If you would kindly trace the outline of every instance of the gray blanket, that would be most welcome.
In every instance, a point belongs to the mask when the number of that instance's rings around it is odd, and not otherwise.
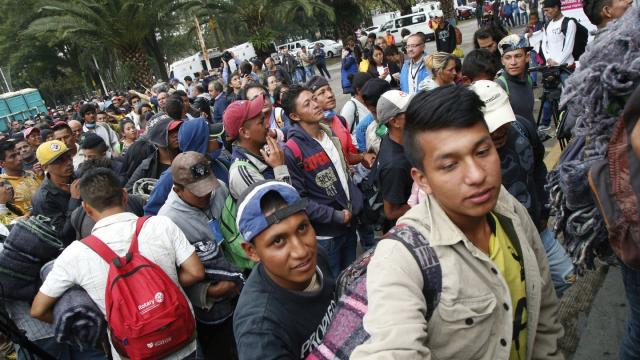
[[[56,341],[60,343],[65,343],[76,347],[83,351],[90,349],[100,349],[102,341],[107,340],[107,323],[103,315],[100,310],[84,289],[76,286],[66,291],[58,300],[55,305],[53,310],[55,335]],[[41,270],[42,279],[44,280],[53,266],[53,262],[48,262]]]

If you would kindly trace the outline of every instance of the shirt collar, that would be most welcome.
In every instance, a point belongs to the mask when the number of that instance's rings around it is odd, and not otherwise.
[[[121,222],[126,222],[134,220],[137,220],[138,217],[135,214],[127,212],[117,213],[118,214],[111,215],[99,220],[93,227],[92,233],[96,231],[97,229],[102,228]]]

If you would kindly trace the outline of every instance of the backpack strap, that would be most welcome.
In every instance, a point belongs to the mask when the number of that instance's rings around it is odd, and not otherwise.
[[[423,276],[423,294],[425,298],[427,307],[426,319],[429,321],[435,310],[438,304],[442,290],[442,272],[439,260],[434,250],[430,245],[427,239],[413,227],[408,225],[400,224],[392,228],[383,238],[396,240],[403,244],[409,251],[412,255],[419,267]]]
[[[301,162],[302,162],[302,153],[299,146],[293,138],[289,138],[285,144],[292,152],[295,157]]]
[[[138,247],[138,236],[145,222],[151,217],[150,215],[146,215],[146,216],[139,217],[136,222],[136,228],[134,234],[133,234],[131,243],[128,251],[126,257],[127,255],[127,260],[128,262],[130,256],[134,254],[139,252]]]
[[[508,84],[505,77],[504,78],[504,74],[502,74],[496,79],[498,80],[504,84],[506,93],[509,95],[509,89]]]
[[[99,255],[99,256],[109,264],[113,263],[120,267],[120,257],[110,248],[102,241],[97,237],[93,235],[89,235],[80,241],[84,244]]]
[[[350,133],[352,133],[359,123],[359,113],[357,105],[353,99],[350,99],[349,102],[351,102],[353,104],[354,108],[354,119],[351,125],[350,129]]]

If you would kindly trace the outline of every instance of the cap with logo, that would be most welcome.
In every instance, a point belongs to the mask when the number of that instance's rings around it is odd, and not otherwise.
[[[487,125],[490,133],[491,133],[506,124],[517,120],[511,106],[508,95],[496,82],[488,80],[480,80],[473,83],[469,88],[476,93],[484,103],[485,105],[482,110]]]
[[[295,188],[288,184],[283,182],[272,180],[258,182],[249,187],[240,198],[236,220],[238,228],[245,241],[250,242],[263,231],[270,226],[283,220],[292,215],[301,211],[306,211],[307,205],[307,200],[301,198]],[[287,206],[279,209],[268,216],[264,215],[260,204],[263,197],[271,191],[277,192],[286,202]]]
[[[529,45],[527,39],[516,34],[511,34],[501,39],[498,44],[499,52],[503,55],[508,52],[517,50],[518,49],[524,49],[525,53],[530,51],[534,48]]]
[[[63,154],[67,152],[68,150],[67,146],[62,142],[58,140],[53,140],[40,144],[36,151],[36,157],[38,161],[41,165],[45,165],[49,164],[54,161]]]
[[[152,128],[148,130],[147,135],[150,142],[159,147],[166,148],[168,145],[168,132],[178,128],[183,122],[179,120],[174,120],[168,116],[161,117],[154,123]]]
[[[229,138],[233,139],[238,138],[239,130],[247,120],[252,119],[261,114],[265,101],[264,95],[260,95],[251,100],[241,100],[232,102],[226,109],[223,115],[223,122],[226,133]]]
[[[319,89],[324,86],[328,86],[329,84],[327,80],[323,76],[315,75],[306,83],[306,87],[313,93]]]
[[[175,157],[171,165],[171,171],[174,183],[184,187],[196,196],[201,197],[211,193],[219,184],[218,180],[213,174],[211,170],[211,164],[204,154],[192,151],[188,151],[180,154]]]
[[[385,124],[395,117],[399,114],[406,112],[408,106],[413,96],[398,90],[391,90],[384,93],[379,99],[376,107],[377,119],[378,123]]]

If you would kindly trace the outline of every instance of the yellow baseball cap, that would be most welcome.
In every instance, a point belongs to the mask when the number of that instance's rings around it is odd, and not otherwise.
[[[67,146],[61,141],[57,140],[53,140],[40,144],[36,151],[36,157],[38,161],[41,165],[45,165],[50,163],[57,159],[61,155],[68,151]]]

